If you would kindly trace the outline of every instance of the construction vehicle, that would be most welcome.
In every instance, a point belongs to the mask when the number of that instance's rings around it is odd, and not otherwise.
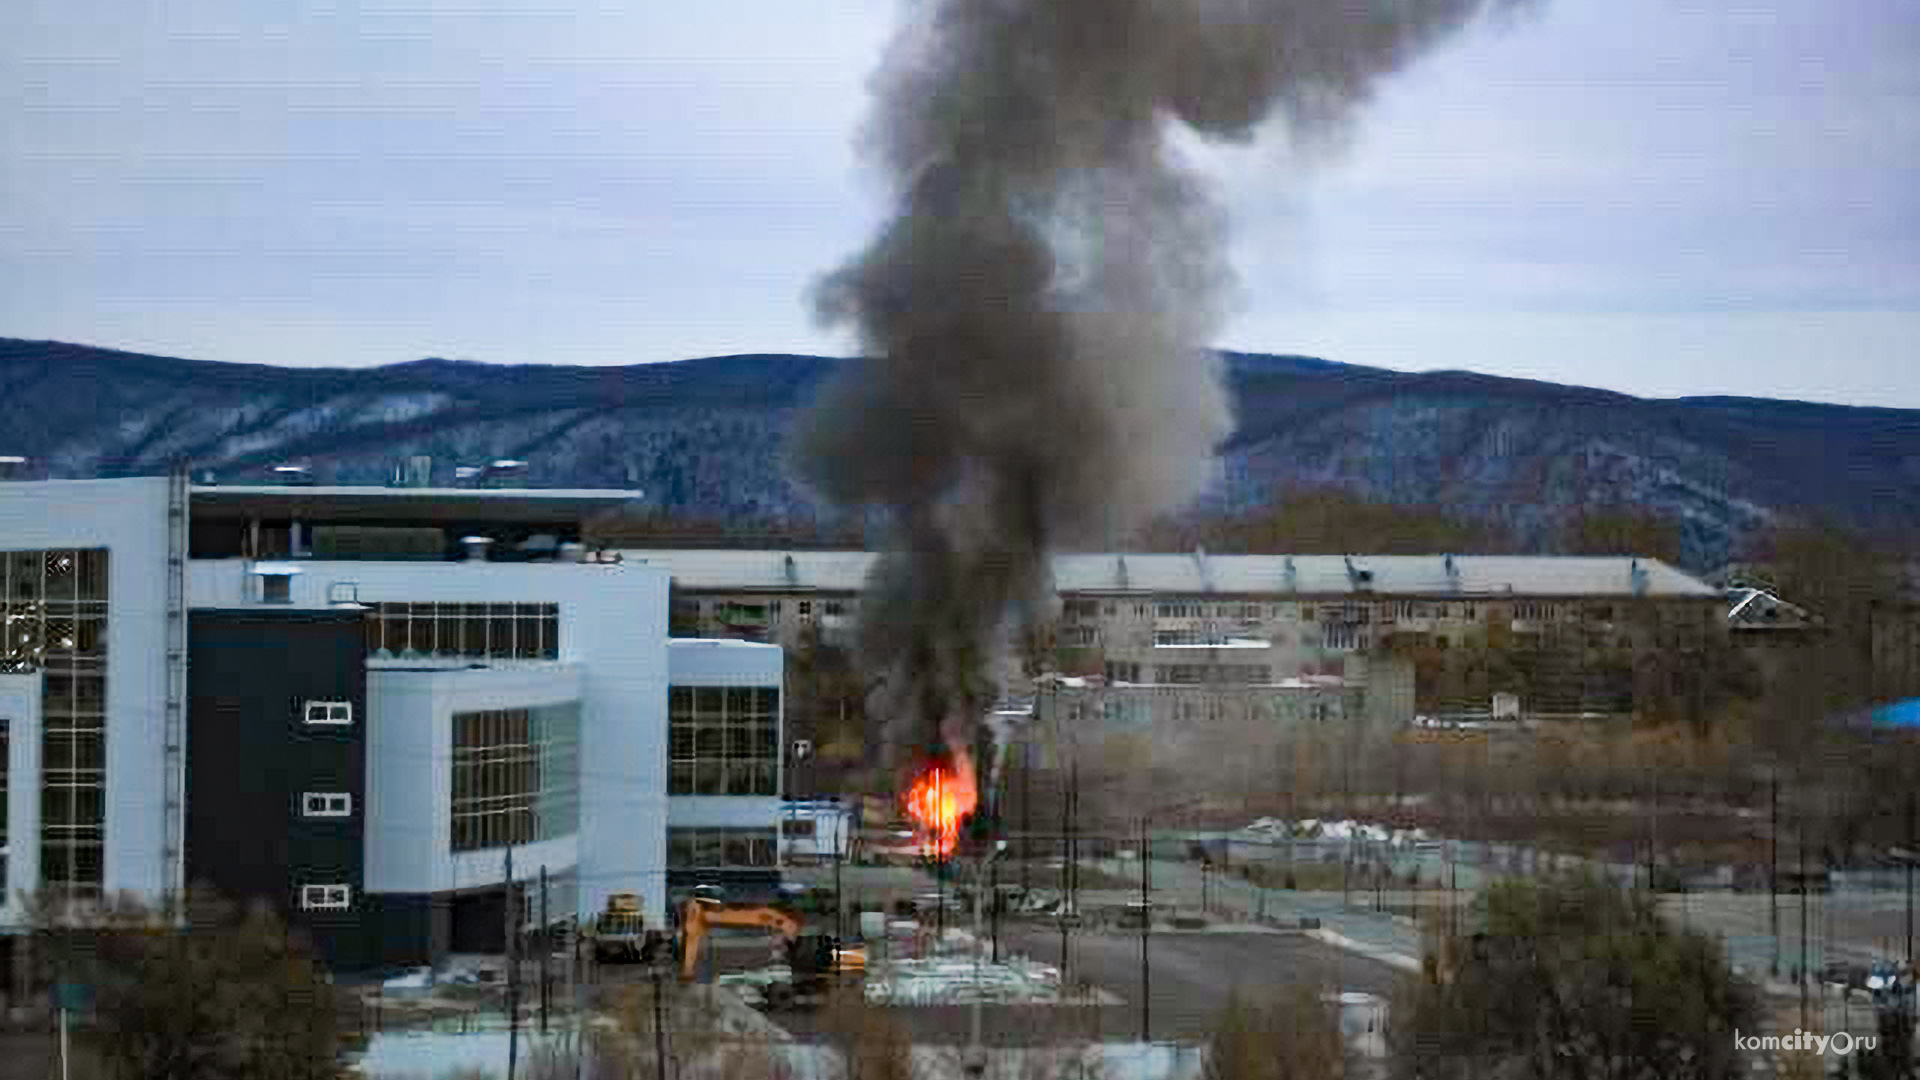
[[[771,905],[721,902],[698,897],[688,900],[682,912],[679,941],[682,979],[693,981],[712,929],[726,927],[768,929],[778,936],[790,974],[789,982],[771,985],[764,992],[768,1007],[776,1009],[822,1005],[826,995],[840,982],[863,980],[868,962],[864,947],[844,947],[831,935],[804,934],[802,920],[794,913]]]
[[[615,893],[608,897],[605,909],[596,916],[584,937],[591,942],[592,954],[597,962],[644,962],[650,960],[664,938],[660,932],[647,930],[640,896],[630,893]]]

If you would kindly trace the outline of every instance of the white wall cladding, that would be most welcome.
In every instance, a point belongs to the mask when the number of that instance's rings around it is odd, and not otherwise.
[[[164,744],[167,479],[149,478],[0,484],[0,551],[103,547],[109,551],[105,750],[106,761],[103,889],[109,892],[129,891],[152,900],[166,885],[165,848]],[[38,846],[38,834],[9,829],[16,852],[23,843]],[[9,877],[9,893],[38,883]],[[37,747],[32,784],[38,797]],[[10,789],[26,782],[15,776]]]
[[[368,671],[365,886],[369,892],[430,893],[492,885],[504,881],[503,851],[494,849],[458,853],[451,851],[452,717],[456,713],[558,704],[581,700],[581,673],[579,665],[549,663],[520,667],[431,670],[379,667]],[[516,847],[514,875],[517,880],[535,879],[544,864],[552,875],[576,866],[579,854],[576,834]]]
[[[39,816],[41,797],[38,780],[41,745],[39,720],[43,677],[38,672],[29,674],[0,674],[0,719],[7,723],[7,850],[5,858],[4,894],[0,894],[0,920],[9,923],[25,918],[20,902],[38,880]]]

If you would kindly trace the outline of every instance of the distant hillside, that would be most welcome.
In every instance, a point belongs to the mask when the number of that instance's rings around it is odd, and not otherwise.
[[[434,359],[363,369],[295,369],[176,359],[56,343],[0,339],[0,452],[30,455],[44,476],[85,477],[155,473],[181,454],[228,483],[263,478],[274,463],[308,461],[321,481],[381,484],[407,455],[432,455],[439,482],[450,482],[453,467],[505,457],[529,460],[532,483],[542,486],[639,486],[662,508],[710,517],[763,518],[815,512],[786,475],[781,450],[787,423],[837,362],[809,355],[755,354],[616,368],[498,365]],[[1226,354],[1239,423],[1223,454],[1225,485],[1208,500],[1227,509],[1257,505],[1291,489],[1333,487],[1379,501],[1438,506],[1504,524],[1520,537],[1545,537],[1569,507],[1631,502],[1680,525],[1690,563],[1708,566],[1776,515],[1822,515],[1860,525],[1920,527],[1920,411],[1858,408],[1734,397],[1647,400],[1604,391],[1457,372],[1403,373],[1293,356]]]

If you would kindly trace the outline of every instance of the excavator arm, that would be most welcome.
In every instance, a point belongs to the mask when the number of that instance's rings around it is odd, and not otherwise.
[[[687,901],[682,920],[682,978],[691,981],[697,973],[700,956],[712,927],[764,928],[776,932],[788,943],[798,938],[802,927],[797,917],[783,910],[765,905],[738,905],[697,898]]]

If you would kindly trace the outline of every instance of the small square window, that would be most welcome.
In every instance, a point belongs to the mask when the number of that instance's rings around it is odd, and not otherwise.
[[[345,910],[350,907],[351,887],[344,884],[308,884],[301,887],[300,905],[303,910]]]
[[[260,576],[262,602],[272,604],[288,604],[292,603],[291,590],[292,575],[283,574],[265,574]]]
[[[351,702],[337,701],[315,701],[311,700],[304,703],[304,722],[309,725],[349,725],[353,722]]]
[[[350,793],[330,792],[305,792],[302,797],[302,813],[304,817],[315,818],[328,818],[349,817],[352,812],[352,797]]]

